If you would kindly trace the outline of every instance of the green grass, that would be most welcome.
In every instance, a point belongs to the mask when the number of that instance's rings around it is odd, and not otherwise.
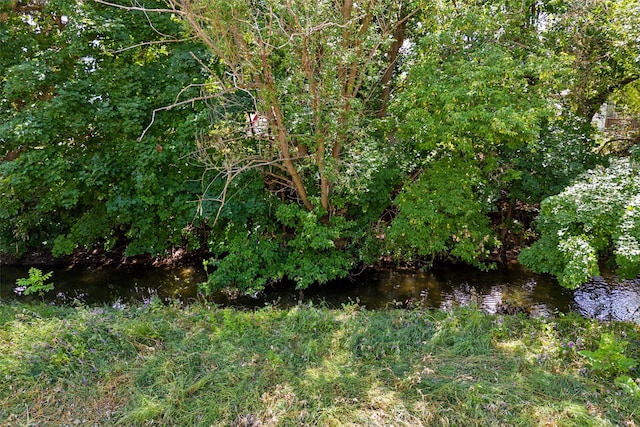
[[[366,311],[351,305],[338,310],[304,306],[286,310],[271,308],[249,311],[192,305],[187,307],[152,305],[119,310],[108,308],[64,308],[41,305],[0,305],[0,426],[151,426],[640,426],[639,398],[614,385],[613,379],[593,371],[578,350],[596,348],[604,332],[629,342],[625,354],[638,358],[640,330],[637,325],[622,323],[601,323],[572,316],[547,319],[486,315],[474,309],[458,309],[452,312],[417,310]]]

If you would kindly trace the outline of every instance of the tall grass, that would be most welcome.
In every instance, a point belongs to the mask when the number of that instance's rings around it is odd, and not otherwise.
[[[63,426],[67,425],[134,426],[490,426],[640,426],[639,398],[616,387],[611,378],[596,376],[578,350],[595,348],[604,332],[629,342],[626,350],[631,357],[638,355],[640,332],[637,325],[621,323],[601,323],[572,316],[550,319],[492,316],[467,308],[451,312],[416,310],[365,311],[351,305],[338,310],[306,306],[285,310],[267,308],[251,311],[197,305],[184,307],[156,304],[124,309],[102,308],[59,308],[42,305],[0,305],[0,426]]]

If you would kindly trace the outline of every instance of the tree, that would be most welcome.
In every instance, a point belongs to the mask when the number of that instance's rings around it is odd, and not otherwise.
[[[184,91],[185,84],[202,84],[204,79],[198,63],[191,56],[191,52],[202,52],[202,47],[191,41],[176,43],[186,37],[179,22],[169,16],[146,17],[141,13],[134,15],[95,3],[60,0],[47,2],[3,2],[0,13],[0,38],[10,47],[1,51],[0,67],[4,78],[0,82],[0,152],[7,153],[5,161],[0,163],[0,251],[20,255],[26,251],[48,249],[59,255],[70,253],[77,247],[126,247],[126,254],[160,253],[173,245],[183,245],[193,218],[200,186],[197,182],[198,171],[188,167],[185,158],[193,149],[193,137],[199,119],[195,110],[177,107],[173,115],[157,115],[153,128],[142,142],[137,140],[151,119],[153,109],[172,102],[181,93],[190,97],[199,90],[193,86]]]
[[[597,163],[591,117],[613,91],[637,79],[637,28],[631,24],[640,10],[637,1],[619,2],[568,1],[441,2],[424,15],[422,36],[418,40],[409,59],[395,107],[397,136],[415,147],[421,161],[413,175],[417,180],[406,187],[396,200],[400,212],[391,226],[389,235],[394,249],[433,258],[450,256],[459,244],[460,226],[469,214],[476,218],[469,225],[475,232],[468,233],[472,242],[465,251],[456,250],[456,258],[474,262],[486,256],[490,242],[502,241],[503,255],[511,229],[522,232],[526,226],[514,221],[516,207],[535,207],[541,200],[562,190],[571,180]],[[407,241],[406,232],[415,222],[428,228],[439,223],[436,233],[423,232],[431,238],[428,244]],[[440,177],[449,170],[453,187],[464,191],[451,191],[437,200],[432,195],[436,188],[444,188]],[[494,220],[492,233],[487,221],[477,219],[491,214]],[[414,210],[415,201],[434,203]]]
[[[223,159],[214,159],[210,166],[220,169],[228,180],[236,175],[232,171],[220,168],[220,164],[233,165],[233,171],[258,168],[263,171],[267,188],[299,203],[311,212],[318,205],[330,216],[338,213],[348,205],[340,195],[354,184],[355,175],[369,168],[371,159],[358,160],[367,144],[376,144],[372,139],[377,113],[387,108],[380,92],[386,91],[402,39],[401,31],[409,17],[406,3],[377,0],[361,3],[346,0],[342,2],[265,1],[261,2],[228,1],[218,2],[183,1],[171,3],[180,12],[194,34],[208,46],[216,61],[216,66],[210,69],[210,98],[218,100],[213,125],[220,130],[201,137],[200,149],[226,153]],[[264,122],[266,129],[256,135],[247,130],[247,118],[250,113]],[[238,105],[237,98],[244,98],[246,104]]]
[[[555,274],[563,286],[574,289],[587,281],[593,276],[599,274],[599,262],[603,257],[616,264],[623,278],[638,275],[637,236],[635,218],[637,187],[637,166],[635,160],[613,158],[608,167],[596,167],[584,173],[559,193],[543,200],[538,220],[539,240],[521,254],[520,261],[534,271]],[[640,1],[563,1],[561,10],[551,17],[551,25],[545,35],[550,43],[558,46],[565,63],[570,65],[564,79],[559,79],[558,88],[565,87],[562,92],[563,104],[588,122],[606,101],[625,92],[632,95],[640,75],[637,21],[640,17]]]
[[[386,251],[404,258],[455,258],[485,268],[488,253],[515,227],[514,207],[535,205],[595,163],[589,116],[601,98],[637,79],[637,0],[611,1],[398,1],[200,0],[130,3],[54,1],[22,2],[8,0],[0,5],[0,37],[11,49],[0,52],[0,140],[4,162],[0,162],[0,250],[20,253],[43,245],[61,255],[81,246],[125,247],[128,254],[161,252],[170,246],[206,238],[211,251],[209,289],[233,285],[251,293],[278,279],[293,279],[302,287],[344,276],[357,265],[370,263]],[[202,223],[207,232],[193,232]]]
[[[517,162],[539,147],[542,126],[556,114],[547,96],[550,85],[544,76],[549,74],[550,64],[540,60],[536,53],[544,49],[535,40],[537,32],[534,24],[539,11],[516,14],[509,4],[487,2],[464,4],[442,3],[441,9],[434,8],[426,18],[424,35],[419,39],[407,64],[406,74],[392,110],[396,116],[395,134],[415,148],[419,161],[416,165],[416,181],[407,183],[395,201],[399,211],[388,232],[391,249],[402,256],[447,257],[486,267],[482,262],[499,242],[491,226],[488,213],[496,209],[496,202],[517,185],[523,176],[522,165]],[[416,226],[420,233],[409,233]]]
[[[285,278],[295,279],[300,287],[346,275],[355,264],[364,258],[363,252],[373,239],[372,226],[388,202],[390,192],[402,174],[395,166],[400,155],[395,147],[387,145],[378,127],[379,118],[386,110],[399,51],[404,39],[404,29],[413,12],[409,3],[380,0],[357,3],[349,0],[312,2],[294,1],[205,1],[172,1],[170,9],[181,16],[191,33],[208,47],[212,60],[203,64],[209,72],[208,93],[211,123],[198,139],[198,153],[211,181],[199,209],[214,218],[211,248],[215,255],[209,282],[213,288],[233,284],[250,292],[272,281]],[[252,260],[259,268],[244,268]]]
[[[574,111],[588,120],[592,119],[594,115],[613,93],[640,79],[640,64],[637,59],[640,52],[638,42],[640,31],[637,24],[640,20],[640,2],[636,0],[615,1],[611,0],[568,0],[561,3],[559,11],[549,16],[550,25],[545,34],[548,44],[557,48],[564,56],[564,60],[569,66],[565,80],[567,87],[567,98]]]

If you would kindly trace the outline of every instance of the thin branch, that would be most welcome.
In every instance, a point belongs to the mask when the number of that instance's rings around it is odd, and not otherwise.
[[[176,3],[181,9],[180,13],[186,20],[192,29],[196,34],[197,38],[207,45],[207,47],[219,57],[224,58],[225,56],[214,42],[209,36],[202,26],[198,21],[198,19],[207,19],[204,17],[197,14],[191,9],[189,1],[186,0],[181,2],[176,0],[170,2],[175,8]]]
[[[180,15],[185,15],[186,13],[177,9],[150,8],[141,7],[135,6],[126,6],[115,3],[110,2],[103,0],[93,0],[97,3],[129,11],[137,11],[153,13],[172,13]]]
[[[208,65],[207,65],[196,55],[192,52],[190,52],[190,56],[208,73],[212,76],[216,76],[217,77],[216,73],[213,72]],[[219,84],[220,83],[220,79],[218,79]]]
[[[168,111],[176,107],[189,104],[193,104],[199,101],[204,101],[217,97],[214,95],[202,95],[204,96],[195,97],[182,101],[176,101],[170,105],[154,109],[152,113],[152,117],[150,122],[144,130],[138,139],[138,143],[142,140],[148,131],[153,125],[155,121],[156,114],[161,111]],[[182,93],[186,88],[181,91]]]
[[[295,187],[293,182],[289,179],[288,179],[284,176],[267,171],[265,171],[263,175],[273,178],[273,180],[277,182],[283,187],[288,188],[291,190],[295,190]]]
[[[623,138],[615,138],[608,140],[604,143],[601,146],[597,151],[597,154],[600,155],[604,153],[606,148],[608,148],[612,143],[617,142],[625,142],[630,143],[628,148],[627,146],[626,150],[627,149],[634,145],[638,142],[638,138],[627,138],[621,137]]]
[[[195,40],[194,36],[186,39],[176,39],[160,40],[154,41],[144,42],[119,49],[113,50],[108,50],[107,52],[112,54],[116,54],[124,52],[133,49],[137,48],[151,45],[155,45],[169,43],[177,43]]]
[[[207,87],[203,84],[191,84],[181,90],[176,97],[176,100],[172,104],[154,109],[152,113],[152,117],[150,122],[144,130],[138,140],[141,141],[149,130],[154,124],[157,112],[168,111],[180,106],[191,104],[195,104],[195,102],[206,101],[222,97],[225,95],[238,91],[243,91],[249,93],[249,89],[256,85],[248,85],[247,88],[235,87],[224,89],[214,94],[207,94],[187,99],[188,100],[178,101],[179,97],[187,90],[194,87]]]
[[[150,17],[148,12],[144,11],[145,18],[146,18],[149,25],[156,33],[163,37],[170,37],[170,36],[159,31],[154,25]]]
[[[279,159],[268,161],[255,157],[242,166],[238,166],[239,163],[246,160],[246,157],[240,161],[228,163],[224,171],[219,171],[215,178],[209,181],[203,192],[203,196],[199,199],[197,211],[197,214],[202,215],[203,211],[203,203],[207,201],[215,201],[220,203],[212,224],[213,227],[217,222],[228,199],[228,191],[231,184],[239,175],[250,170],[260,168],[271,165],[276,165],[281,161]],[[215,198],[209,198],[205,197],[211,187],[216,180],[224,175],[225,182],[219,196]],[[202,182],[204,182],[206,171],[203,175]],[[270,174],[275,177],[277,175]],[[284,180],[281,176],[280,178]]]

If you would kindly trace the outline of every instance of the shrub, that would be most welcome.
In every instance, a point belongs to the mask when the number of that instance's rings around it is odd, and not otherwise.
[[[542,203],[538,223],[540,239],[520,255],[520,262],[537,273],[549,273],[556,276],[562,286],[575,289],[599,273],[598,261],[602,258],[609,258],[614,261],[621,277],[630,278],[640,274],[640,179],[637,162],[631,159],[612,159],[608,167],[597,167],[583,174],[571,185],[558,195],[546,198]]]

